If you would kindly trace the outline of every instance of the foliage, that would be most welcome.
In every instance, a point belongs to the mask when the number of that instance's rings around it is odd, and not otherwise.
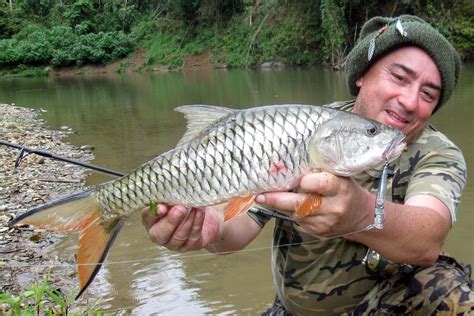
[[[0,68],[0,76],[3,77],[48,77],[52,69],[48,66],[42,66],[34,67],[23,65],[17,65],[19,66],[5,67]]]
[[[270,28],[264,28],[254,53],[258,59],[254,59],[254,63],[259,63],[267,61],[278,61],[283,63],[292,65],[315,64],[320,62],[319,48],[321,39],[316,27],[312,28],[306,27],[311,24],[311,16],[306,16],[299,14],[290,14]]]
[[[402,14],[413,14],[418,15],[436,27],[451,40],[465,60],[472,60],[474,56],[474,2],[470,0],[406,0],[392,1],[370,0],[121,0],[11,0],[0,2],[0,67],[10,67],[18,65],[49,65],[54,66],[81,65],[87,63],[106,63],[125,56],[135,48],[145,47],[149,49],[148,62],[162,64],[175,68],[183,65],[186,54],[212,53],[214,62],[239,67],[249,66],[268,61],[277,61],[294,65],[326,63],[338,68],[356,40],[362,24],[369,18],[376,15],[394,16]]]
[[[217,23],[222,23],[228,21],[233,17],[243,12],[244,10],[244,4],[242,0],[166,0],[163,3],[165,13],[169,18],[181,20],[191,24],[196,24],[199,22],[210,25]]]
[[[169,0],[164,3],[164,9],[166,16],[172,19],[181,20],[191,24],[196,23],[198,15],[198,11],[201,1],[199,0]]]
[[[220,23],[224,23],[231,20],[233,17],[238,15],[244,12],[244,4],[242,0],[201,0],[201,5],[199,9],[199,19],[203,22],[209,24]]]
[[[0,39],[8,38],[20,31],[22,22],[21,18],[14,12],[12,12],[5,6],[0,6]]]
[[[6,293],[0,293],[0,311],[4,315],[66,315],[70,312],[74,302],[74,295],[65,296],[60,290],[54,288],[49,282],[48,277],[46,277],[40,283],[36,281],[25,291],[17,296]],[[100,301],[97,301],[85,311],[80,311],[83,313],[87,312],[101,315],[101,312],[98,310],[97,305]]]
[[[48,16],[52,7],[54,6],[56,1],[52,0],[22,0],[17,2],[17,6],[19,11],[23,13],[26,16],[34,16],[38,18],[42,16]]]
[[[63,14],[66,19],[71,27],[75,27],[76,25],[83,24],[88,24],[93,21],[94,11],[93,2],[90,0],[77,0],[71,4],[64,6],[66,7]]]
[[[148,47],[148,63],[153,64],[161,64],[168,65],[173,68],[182,65],[184,61],[184,55],[179,48],[183,38],[179,35],[175,35],[164,33],[157,33],[155,37],[150,41],[151,45]]]
[[[335,0],[321,0],[321,26],[323,42],[322,48],[323,52],[326,57],[326,62],[329,62],[334,68],[340,68],[344,60],[347,46],[347,27],[344,18],[344,6],[342,6]]]
[[[470,17],[464,16],[456,16],[453,20],[450,26],[450,29],[452,33],[452,37],[453,41],[457,44],[457,48],[461,55],[466,59],[472,59],[474,56],[474,22],[472,17],[474,16],[474,9]]]
[[[453,42],[463,58],[472,60],[474,57],[474,2],[469,0],[457,1],[446,5],[442,2],[433,0],[428,2],[428,5],[431,23],[436,27],[449,39]]]
[[[133,46],[129,37],[120,31],[92,33],[82,34],[67,26],[56,26],[49,30],[45,29],[37,30],[29,34],[24,38],[0,40],[0,66],[9,66],[17,64],[32,65],[46,65],[50,64],[56,66],[81,65],[85,63],[103,64],[125,56],[132,50]]]

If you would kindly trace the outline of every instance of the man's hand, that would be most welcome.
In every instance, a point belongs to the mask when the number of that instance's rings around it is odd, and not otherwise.
[[[214,240],[218,238],[220,227],[223,221],[219,213],[210,209],[199,209],[197,208],[189,210],[185,207],[181,205],[177,205],[170,207],[163,204],[158,204],[157,209],[157,216],[153,215],[148,206],[142,210],[142,222],[149,234],[152,241],[171,250],[182,252],[193,250],[198,250],[209,246]]]
[[[301,218],[295,218],[295,221],[299,224],[309,233],[314,235],[327,237],[338,236],[358,231],[369,225],[373,222],[374,206],[373,197],[355,181],[351,178],[341,177],[325,172],[308,174],[302,178],[300,184],[300,188],[306,192],[313,192],[322,196],[322,202],[319,208],[314,214]],[[275,192],[260,194],[256,201],[261,204],[268,205],[290,216],[292,216],[298,205],[301,205],[305,198],[307,193]]]

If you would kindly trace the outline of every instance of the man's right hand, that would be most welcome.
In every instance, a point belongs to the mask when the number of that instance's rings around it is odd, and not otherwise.
[[[202,209],[196,208],[189,210],[185,207],[181,205],[168,206],[163,204],[158,204],[157,209],[157,215],[153,215],[149,207],[144,208],[141,213],[142,217],[142,222],[147,230],[152,241],[157,244],[164,246],[170,250],[182,252],[206,248],[210,251],[213,251],[212,242],[219,239],[220,228],[223,223],[223,217],[218,215],[223,213],[210,208]],[[215,206],[212,208],[220,208]]]

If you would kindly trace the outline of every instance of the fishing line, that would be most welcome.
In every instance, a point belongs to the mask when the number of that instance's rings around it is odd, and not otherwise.
[[[189,259],[205,257],[212,256],[216,256],[237,253],[242,253],[260,251],[279,248],[286,247],[296,246],[304,244],[318,243],[322,241],[338,238],[361,232],[368,229],[364,228],[363,229],[353,232],[336,236],[328,237],[318,237],[321,239],[314,240],[290,243],[282,244],[275,246],[269,246],[254,248],[245,248],[241,250],[237,251],[233,251],[210,253],[188,254],[189,255],[177,254],[173,254],[165,258],[168,259]],[[38,264],[19,263],[12,265],[6,264],[2,264],[1,267],[63,267],[67,268],[67,267],[83,265],[85,266],[90,265],[96,265],[94,264],[84,264],[68,263],[56,264],[52,263],[44,264]],[[105,266],[110,265],[129,264],[145,262],[150,261],[155,261],[160,262],[156,260],[164,261],[166,259],[156,258],[150,258],[148,259],[140,259],[116,261],[111,261],[107,260],[101,265]],[[286,232],[290,232],[291,231],[285,228]],[[124,247],[129,247],[127,246],[121,246]]]
[[[208,253],[184,255],[178,255],[169,257],[169,258],[184,259],[196,258],[208,256],[214,256],[220,254],[225,254],[238,252],[241,253],[266,250],[305,244],[312,243],[317,243],[322,241],[350,235],[376,228],[377,220],[377,216],[374,223],[366,227],[353,232],[330,237],[320,237],[316,240],[312,240],[304,242],[288,243],[275,246],[271,246],[249,249],[245,248],[239,251],[212,253]],[[58,156],[48,152],[38,150],[34,150],[26,147],[13,144],[0,140],[0,145],[4,145],[15,148],[21,149],[20,153],[17,158],[16,165],[20,163],[25,151],[58,160],[66,161],[89,168],[122,177],[123,173],[111,170],[97,166],[76,161]],[[14,265],[2,264],[2,267],[39,267],[43,266],[48,267],[69,267],[74,264],[63,263],[59,264],[28,264],[18,263]],[[258,213],[262,212],[267,215],[281,219],[293,221],[290,217],[275,211],[274,212],[258,208],[250,208],[250,212]],[[120,261],[107,261],[101,264],[103,265],[130,264],[151,261],[156,261],[158,258],[151,258],[149,259],[126,260]],[[378,193],[385,193],[386,187],[382,188],[385,184],[387,175],[388,163],[384,165],[385,181],[381,181]],[[283,226],[282,230],[290,234],[293,232],[293,228],[289,229]],[[382,199],[381,212],[383,217],[383,198]],[[376,207],[375,212],[378,216],[377,211],[380,211]],[[85,265],[96,265],[94,264],[82,264]],[[383,226],[383,218],[382,219],[382,228]],[[382,198],[384,195],[380,194]]]
[[[102,172],[103,173],[115,176],[120,177],[126,176],[126,173],[110,169],[96,165],[60,156],[47,151],[36,149],[30,148],[22,145],[14,144],[0,139],[0,144],[12,148],[19,149],[20,151],[15,161],[15,168],[17,168],[25,157],[30,154],[35,154],[55,160],[66,162],[83,167]],[[278,218],[290,220],[291,219],[282,214],[277,214],[256,208],[252,208],[248,211],[258,214],[266,214],[275,218]]]
[[[211,253],[204,253],[184,255],[175,255],[167,256],[166,259],[189,259],[203,257],[212,256],[225,255],[225,254],[240,253],[258,251],[281,247],[290,246],[306,243],[314,242],[316,241],[310,241],[304,242],[294,243],[276,246],[275,247],[269,246],[256,248],[244,249],[238,251],[234,251]],[[94,264],[77,264],[73,263],[53,264],[38,264],[19,263],[12,265],[6,264],[2,264],[1,267],[61,267],[65,267],[65,268],[82,265],[96,265]],[[148,259],[136,259],[132,260],[112,261],[106,261],[101,265],[105,266],[109,265],[130,264],[151,261],[165,261],[165,259],[155,258],[150,258]]]

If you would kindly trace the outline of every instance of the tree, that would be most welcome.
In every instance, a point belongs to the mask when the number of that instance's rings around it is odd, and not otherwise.
[[[326,61],[329,62],[332,67],[339,69],[344,62],[347,45],[347,26],[344,17],[344,6],[335,2],[338,0],[321,0],[321,24],[323,36],[323,51],[326,57]]]

